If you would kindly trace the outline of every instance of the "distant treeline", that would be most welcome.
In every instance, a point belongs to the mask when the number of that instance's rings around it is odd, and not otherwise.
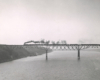
[[[0,63],[13,60],[25,57],[31,56],[35,56],[40,55],[44,53],[45,53],[45,48],[43,49],[44,48],[39,48],[31,46],[27,46],[17,45],[0,45]],[[48,50],[50,52],[53,50]]]

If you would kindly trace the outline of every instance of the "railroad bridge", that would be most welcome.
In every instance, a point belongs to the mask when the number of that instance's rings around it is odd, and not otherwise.
[[[100,44],[44,44],[46,43],[42,44],[27,44],[27,42],[23,44],[25,45],[23,46],[35,46],[35,47],[44,49],[46,52],[46,60],[48,60],[48,51],[49,49],[56,50],[77,50],[78,52],[78,59],[80,59],[80,50],[91,48],[99,48],[100,46]]]

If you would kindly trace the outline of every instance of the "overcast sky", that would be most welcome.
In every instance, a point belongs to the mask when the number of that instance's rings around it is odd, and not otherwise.
[[[0,0],[0,44],[22,44],[27,41],[32,40],[39,40],[43,39],[48,40],[53,40],[55,41],[60,40],[66,40],[68,44],[75,43],[80,43],[78,42],[87,43],[99,43],[100,45],[100,1],[98,0]]]

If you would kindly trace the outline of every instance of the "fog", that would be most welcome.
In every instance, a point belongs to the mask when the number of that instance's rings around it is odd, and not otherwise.
[[[98,0],[57,0],[0,0],[0,44],[22,44],[27,41],[32,40],[42,40],[40,39],[53,40],[55,41],[60,40],[66,40],[68,44],[69,43],[80,43],[78,42],[87,43],[100,43],[100,36],[99,38],[100,32],[100,26],[99,28],[100,22],[100,1]]]

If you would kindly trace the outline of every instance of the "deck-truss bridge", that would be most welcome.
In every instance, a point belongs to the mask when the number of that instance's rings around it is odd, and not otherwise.
[[[24,44],[24,46],[34,46],[35,47],[44,49],[46,52],[46,60],[48,60],[48,55],[47,54],[49,49],[56,50],[77,50],[78,52],[78,59],[80,59],[80,50],[91,48],[99,48],[100,46],[100,44],[26,44],[28,43]]]

